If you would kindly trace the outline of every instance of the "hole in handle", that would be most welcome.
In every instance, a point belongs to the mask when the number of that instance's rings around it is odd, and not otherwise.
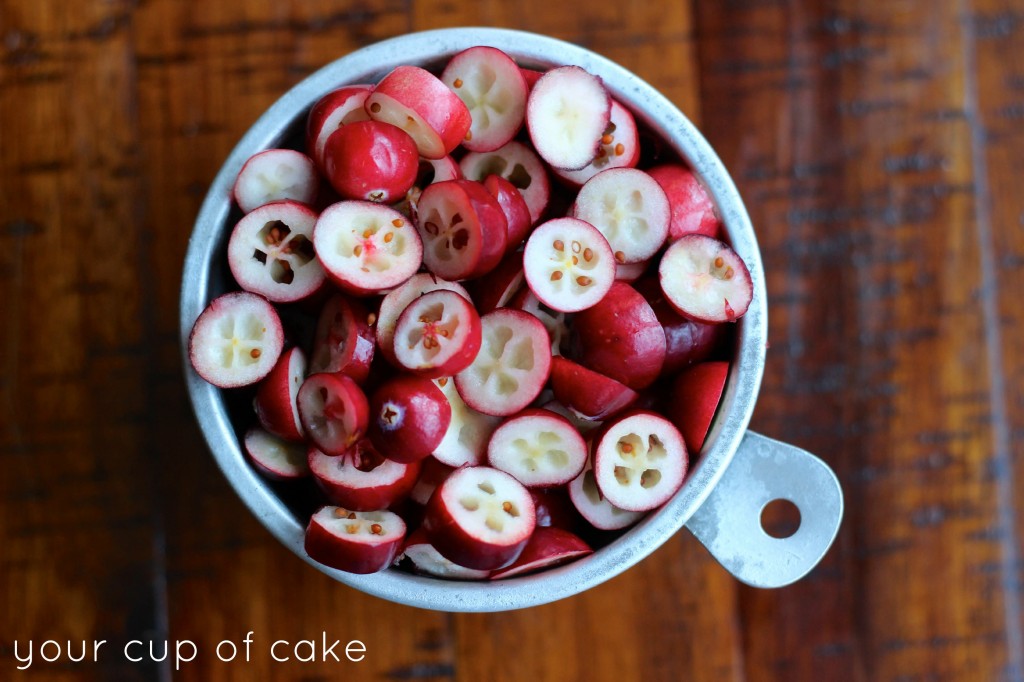
[[[794,535],[801,526],[801,516],[799,508],[791,500],[780,498],[768,502],[762,509],[760,519],[763,530],[770,536],[777,539],[785,539]]]

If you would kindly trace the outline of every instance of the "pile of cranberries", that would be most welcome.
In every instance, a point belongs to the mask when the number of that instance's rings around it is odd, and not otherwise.
[[[659,149],[648,149],[629,109],[612,99],[599,76],[573,65],[540,72],[522,67],[499,49],[480,46],[455,54],[438,76],[417,66],[399,66],[374,85],[347,85],[325,95],[308,113],[305,150],[269,149],[247,160],[232,191],[243,215],[228,238],[228,265],[240,289],[214,299],[195,321],[188,347],[195,372],[218,388],[254,387],[255,423],[244,436],[244,448],[256,469],[276,481],[312,476],[323,505],[309,519],[304,548],[318,562],[347,572],[370,573],[400,563],[417,572],[454,579],[502,579],[574,560],[666,502],[682,485],[691,456],[700,451],[726,381],[731,345],[728,323],[745,314],[753,292],[748,268],[720,237],[721,225],[708,194],[689,169]],[[281,322],[315,318],[315,332],[304,340],[301,325]]]

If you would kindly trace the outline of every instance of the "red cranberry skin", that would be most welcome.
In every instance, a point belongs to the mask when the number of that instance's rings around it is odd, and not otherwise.
[[[405,533],[404,522],[398,519],[400,533],[374,543],[358,542],[349,542],[340,538],[324,526],[318,515],[314,515],[311,519],[304,535],[304,548],[309,557],[329,567],[355,574],[368,574],[382,571],[393,564],[399,553]]]
[[[450,506],[451,502],[448,498],[457,496],[450,491],[488,467],[460,467],[436,489],[427,504],[422,526],[434,546],[442,556],[464,567],[479,570],[491,570],[507,566],[518,558],[536,527],[535,510],[532,499],[524,489],[526,505],[520,505],[521,527],[512,533],[506,526],[505,532],[500,533],[489,531],[482,536],[460,522]],[[514,481],[511,476],[502,472],[495,473]]]
[[[291,384],[293,378],[291,372],[293,355],[297,353],[304,357],[303,351],[298,347],[294,347],[283,353],[267,377],[258,385],[253,404],[258,420],[265,430],[279,438],[293,442],[302,442],[304,438],[300,423],[296,421],[297,409],[293,407]]]
[[[309,363],[309,373],[326,372],[338,372],[350,376],[361,386],[366,382],[375,353],[375,334],[369,322],[370,314],[362,303],[343,294],[334,294],[323,304],[318,318],[312,353]]]
[[[453,181],[464,191],[478,218],[482,234],[482,246],[480,260],[469,278],[476,278],[488,273],[498,265],[505,253],[508,236],[507,218],[497,197],[491,194],[481,182],[462,179]]]
[[[355,511],[371,511],[389,508],[405,499],[411,491],[419,477],[421,466],[418,462],[404,465],[386,460],[367,438],[360,438],[341,456],[325,456],[314,448],[308,448],[307,459],[315,484],[330,503]],[[365,477],[339,477],[331,472],[328,462],[346,462],[362,472],[377,475],[377,480],[372,483]],[[377,469],[385,465],[384,475],[391,478],[384,478]]]
[[[641,280],[634,285],[637,290],[647,300],[663,328],[667,344],[667,350],[662,375],[672,375],[690,365],[702,362],[710,358],[727,345],[729,328],[725,325],[705,323],[685,318],[678,313],[667,301],[656,278],[650,277]]]
[[[573,321],[572,344],[576,360],[584,366],[614,379],[636,390],[647,387],[659,377],[663,369],[667,348],[666,336],[662,326],[650,305],[634,288],[624,282],[616,281],[603,299],[596,305],[577,314]]]
[[[688,233],[700,233],[717,239],[721,230],[721,224],[715,212],[713,200],[691,170],[677,164],[665,164],[649,169],[649,173],[665,191],[670,201],[671,213],[669,240],[673,241]]]
[[[586,526],[581,516],[572,503],[565,486],[560,486],[556,488],[538,489],[530,489],[536,509],[537,527],[553,527],[575,533]]]
[[[634,404],[640,397],[638,393],[622,383],[560,356],[553,356],[552,361],[550,379],[555,398],[564,405],[586,419],[598,421],[611,417]]]
[[[396,377],[382,384],[371,397],[370,408],[371,419],[368,435],[372,443],[383,456],[395,461],[405,463],[417,462],[428,457],[441,442],[450,424],[452,414],[450,404],[440,389],[430,379],[406,375]]]
[[[528,206],[519,190],[510,182],[503,177],[491,174],[484,181],[484,186],[497,200],[507,220],[507,238],[506,251],[513,249],[525,240],[529,233],[532,223]]]
[[[490,579],[497,580],[536,572],[546,568],[557,566],[593,553],[592,548],[583,540],[571,532],[560,528],[538,526],[517,560],[507,567],[495,571],[490,575]]]
[[[355,122],[342,126],[329,137],[325,145],[324,160],[326,174],[331,185],[343,198],[388,203],[400,200],[415,183],[419,165],[419,157],[415,143],[410,135],[396,126],[383,122],[370,120]]]
[[[679,373],[673,381],[669,395],[671,400],[665,411],[665,416],[679,429],[688,450],[695,457],[700,453],[717,409],[727,379],[730,366],[727,361],[709,361],[694,365]]]

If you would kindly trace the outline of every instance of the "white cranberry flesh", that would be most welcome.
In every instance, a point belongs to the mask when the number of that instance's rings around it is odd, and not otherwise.
[[[435,384],[442,390],[449,402],[452,412],[450,425],[443,438],[433,454],[438,461],[450,467],[481,464],[485,461],[487,444],[493,432],[501,422],[501,418],[479,412],[466,404],[459,393],[453,377],[442,377],[435,380]]]
[[[632,511],[645,511],[656,508],[668,500],[681,486],[687,470],[688,458],[686,446],[677,428],[665,418],[653,412],[639,411],[616,419],[604,426],[594,451],[594,473],[597,484],[604,497],[617,507]]]
[[[517,559],[535,528],[536,523],[534,503],[527,489],[512,476],[489,467],[464,467],[455,471],[437,489],[428,504],[423,523],[431,542],[442,555],[459,565],[480,570],[492,570],[506,566]]]
[[[488,445],[488,463],[493,467],[508,473],[528,487],[553,487],[568,483],[582,471],[588,456],[588,448],[582,436],[568,419],[546,409],[528,409],[507,420],[494,432]]]
[[[573,216],[592,224],[607,238],[617,263],[636,263],[652,257],[666,241],[671,217],[669,201],[663,189],[649,174],[634,168],[613,168],[597,174],[583,185],[574,203]]]
[[[609,124],[602,135],[596,157],[589,165],[580,170],[572,170],[552,169],[556,176],[571,186],[578,187],[582,185],[599,172],[612,168],[623,167],[635,167],[639,161],[640,145],[638,132],[634,117],[625,107],[612,99]]]
[[[270,202],[289,200],[309,205],[316,199],[319,183],[317,172],[312,159],[300,152],[289,149],[269,149],[258,153],[248,159],[237,176],[233,189],[234,199],[244,213],[248,213]]]
[[[509,181],[521,194],[528,207],[531,224],[536,223],[547,208],[551,192],[550,183],[544,163],[530,147],[520,142],[513,140],[502,147],[491,152],[470,152],[461,159],[460,166],[465,178],[482,182],[490,175],[497,175]]]
[[[421,528],[418,528],[409,535],[405,542],[401,557],[410,561],[415,572],[434,577],[452,580],[482,580],[490,576],[491,571],[471,569],[459,565],[445,558],[432,545],[425,531]]]
[[[569,170],[582,169],[593,161],[610,118],[611,100],[600,78],[577,66],[563,66],[548,71],[534,84],[528,99],[526,119],[531,140],[538,154],[551,166]]]
[[[321,507],[312,517],[305,533],[304,548],[310,558],[326,566],[351,573],[366,574],[377,572],[389,567],[398,555],[406,532],[405,522],[395,513],[388,511],[377,511],[361,512],[334,506]]]
[[[189,338],[189,358],[194,369],[204,380],[220,388],[233,388],[255,384],[268,375],[281,355],[284,343],[284,334],[279,315],[274,307],[263,297],[249,292],[231,292],[220,296],[212,301],[196,320]]]
[[[422,261],[423,250],[419,235],[405,216],[390,207],[363,201],[342,201],[326,208],[317,221],[313,235],[313,243],[320,260],[330,279],[344,290],[357,295],[385,292],[401,284],[418,271]]]
[[[499,308],[480,318],[482,334],[481,347],[474,360],[466,369],[455,376],[456,387],[463,398],[471,407],[486,414],[502,416],[516,413],[531,403],[540,393],[548,379],[551,361],[550,340],[544,326],[536,317],[524,312],[507,308]]]
[[[294,302],[308,297],[320,290],[325,281],[326,275],[312,243],[312,236],[318,215],[303,204],[293,201],[279,201],[260,206],[242,218],[232,231],[228,245],[228,263],[233,276],[243,289],[262,295],[272,302],[283,303]]]
[[[525,276],[529,287],[540,300],[549,307],[562,312],[577,312],[597,304],[606,294],[615,280],[615,264],[612,251],[607,240],[595,227],[582,220],[567,217],[550,220],[536,227],[527,241],[523,259]]]
[[[568,319],[570,314],[556,310],[546,305],[526,286],[521,288],[517,294],[509,301],[509,307],[524,311],[532,315],[541,321],[548,333],[551,343],[551,351],[553,356],[561,355],[562,343],[567,341],[569,337]]]
[[[408,496],[418,477],[421,466],[417,463],[402,463],[384,458],[366,438],[359,440],[341,455],[331,457],[314,447],[308,450],[308,465],[315,482],[329,502],[356,511],[371,511],[388,507]]]
[[[481,342],[481,319],[471,304],[459,294],[449,290],[437,290],[425,294],[408,305],[399,318],[395,329],[394,346],[396,360],[404,368],[424,377],[431,378],[453,375],[467,368],[477,356]]]
[[[639,521],[644,516],[645,512],[624,510],[617,507],[605,498],[597,484],[591,464],[588,462],[583,472],[569,484],[568,488],[571,501],[582,517],[595,528],[602,530],[617,530],[629,527]]]
[[[441,79],[466,105],[471,115],[471,125],[462,143],[463,148],[473,151],[493,151],[510,141],[523,125],[528,91],[524,77],[513,59],[497,48],[485,46],[475,46],[462,51],[452,57],[441,75]]]
[[[541,409],[547,410],[566,418],[582,436],[586,437],[595,431],[601,426],[603,422],[595,420],[590,420],[582,418],[556,399],[552,399],[542,404]]]
[[[687,234],[675,241],[663,255],[659,268],[660,285],[667,300],[683,317],[706,323],[732,322],[745,315],[753,296],[753,287],[749,270],[738,254],[725,243],[701,234]]]
[[[261,428],[255,427],[247,431],[243,439],[244,448],[255,468],[268,478],[279,481],[292,480],[306,477],[310,475],[306,454],[306,447],[302,444],[282,439]]]

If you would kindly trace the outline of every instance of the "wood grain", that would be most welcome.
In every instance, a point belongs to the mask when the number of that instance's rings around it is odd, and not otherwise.
[[[736,175],[761,235],[772,305],[769,364],[754,426],[828,456],[845,484],[849,513],[836,549],[810,579],[778,592],[745,592],[740,601],[752,627],[771,622],[743,651],[750,679],[1021,679],[1018,538],[1014,538],[1021,507],[1012,494],[1020,479],[1013,466],[1011,420],[1020,420],[1019,389],[1014,389],[1008,340],[1022,333],[1009,316],[1001,263],[1019,244],[1019,223],[992,220],[995,201],[1000,215],[1020,214],[1019,198],[990,192],[1009,172],[988,164],[991,153],[1020,159],[1020,132],[993,145],[981,99],[1010,74],[1009,62],[980,65],[984,40],[999,39],[1004,54],[1020,53],[1020,37],[1006,29],[1010,6],[977,8],[961,3],[837,3],[734,3],[700,6],[702,91],[707,133]],[[981,40],[978,29],[999,34]]]
[[[1024,492],[1024,329],[1020,296],[1024,286],[1024,4],[1019,0],[826,0],[726,0],[722,2],[555,3],[242,0],[207,3],[170,0],[0,1],[0,308],[4,312],[0,369],[0,679],[67,680],[404,680],[859,680],[905,682],[1024,680],[1021,594]],[[545,33],[589,47],[623,64],[664,92],[700,125],[733,174],[753,218],[767,267],[771,348],[753,428],[816,452],[836,468],[847,494],[847,517],[835,547],[818,569],[797,585],[771,592],[741,587],[685,531],[629,572],[570,600],[520,612],[454,616],[393,605],[335,584],[281,548],[238,501],[209,457],[192,417],[182,381],[176,300],[188,234],[207,186],[231,148],[262,111],[294,83],[334,58],[371,42],[409,31],[457,25],[496,25]],[[321,639],[360,639],[369,651],[362,662],[274,663],[266,648],[275,640]],[[18,673],[12,644],[30,640],[108,640],[97,663],[40,662]],[[201,651],[177,672],[172,661],[130,664],[118,651],[130,639],[193,640]],[[252,661],[220,663],[213,647],[253,631]]]

